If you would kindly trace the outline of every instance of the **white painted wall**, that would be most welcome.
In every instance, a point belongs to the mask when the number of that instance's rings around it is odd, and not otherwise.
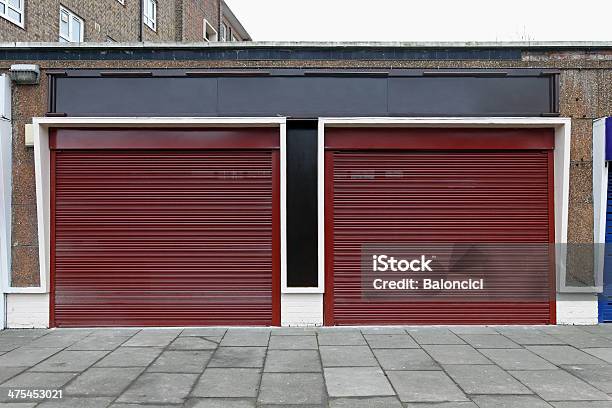
[[[5,291],[8,286],[8,280],[11,267],[11,262],[10,258],[11,254],[11,203],[12,153],[11,101],[10,79],[7,74],[0,75],[0,330],[5,328],[6,309],[5,308]]]

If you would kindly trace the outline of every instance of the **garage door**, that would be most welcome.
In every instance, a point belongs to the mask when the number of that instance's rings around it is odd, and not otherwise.
[[[472,129],[326,129],[325,152],[326,281],[325,324],[347,325],[362,324],[541,324],[554,322],[554,257],[550,256],[554,235],[553,190],[553,156],[554,138],[552,130]],[[379,254],[397,245],[419,250],[441,264],[440,258],[455,252],[476,252],[490,263],[484,266],[478,261],[464,263],[459,274],[453,262],[446,262],[446,271],[441,275],[454,285],[453,276],[485,282],[481,286],[445,287],[436,271],[420,270],[416,273],[399,273],[395,276],[416,278],[412,290],[391,290],[373,286],[369,274],[373,247]],[[431,282],[439,282],[441,290],[431,290]]]
[[[52,238],[52,325],[63,327],[94,326],[274,325],[279,323],[279,145],[278,128],[249,129],[169,130],[87,130],[65,129],[51,133]]]

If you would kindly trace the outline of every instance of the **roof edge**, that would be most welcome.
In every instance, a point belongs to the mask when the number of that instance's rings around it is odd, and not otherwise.
[[[70,43],[48,42],[0,42],[0,49],[30,49],[34,48],[61,49],[168,49],[213,48],[230,49],[243,48],[339,48],[361,48],[372,49],[381,48],[450,49],[508,48],[517,49],[577,50],[612,49],[612,41],[570,41],[512,42],[308,42],[245,41],[241,42],[127,42],[121,43],[97,42]]]

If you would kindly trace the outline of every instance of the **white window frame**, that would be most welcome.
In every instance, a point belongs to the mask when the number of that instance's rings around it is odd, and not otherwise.
[[[144,24],[152,30],[156,32],[157,24],[157,0],[144,0],[143,15],[143,20]],[[149,6],[152,5],[152,15],[149,15]]]
[[[120,4],[125,5],[125,0],[117,0]]]
[[[0,4],[4,5],[5,11],[0,13],[0,17],[1,17],[14,24],[24,29],[25,15],[25,0],[20,0],[20,7],[16,7],[11,5],[9,0],[0,0]],[[21,21],[17,21],[11,18],[8,13],[9,9],[21,15]]]
[[[203,21],[203,39],[207,42],[217,42],[219,38],[219,36],[217,30],[210,24],[208,20],[204,18]]]
[[[61,5],[60,4],[59,23],[59,41],[70,42],[84,42],[84,33],[85,21],[81,17],[77,15],[69,9]],[[62,18],[62,13],[68,14],[68,23],[69,29],[68,38],[64,37],[61,32]],[[73,26],[73,21],[77,19],[80,23],[79,41],[72,41],[74,27]]]

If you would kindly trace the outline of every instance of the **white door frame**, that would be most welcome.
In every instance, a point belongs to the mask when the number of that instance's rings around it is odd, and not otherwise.
[[[6,291],[11,294],[11,306],[14,301],[16,311],[11,310],[11,314],[18,315],[27,311],[28,315],[39,316],[31,321],[21,321],[12,323],[12,315],[8,316],[9,324],[24,327],[47,327],[49,323],[48,307],[49,303],[48,298],[50,287],[50,165],[49,130],[53,128],[68,128],[72,127],[89,128],[162,128],[166,127],[179,128],[236,127],[274,127],[279,129],[280,141],[280,170],[281,184],[280,188],[281,256],[281,277],[286,274],[286,187],[285,183],[286,151],[286,119],[282,117],[262,118],[240,118],[164,117],[38,117],[32,119],[32,128],[34,148],[37,212],[39,253],[39,265],[40,285],[36,287],[7,287]],[[31,309],[34,302],[32,296],[36,296],[36,310]],[[17,302],[17,295],[23,300]]]
[[[417,117],[411,118],[403,117],[399,118],[387,117],[365,117],[363,118],[320,118],[318,133],[318,247],[319,272],[324,271],[325,265],[325,243],[324,208],[325,178],[324,163],[325,129],[331,127],[355,127],[359,128],[370,127],[374,128],[379,127],[411,128],[418,127],[443,128],[550,128],[554,129],[554,197],[555,219],[555,244],[567,244],[568,220],[569,182],[571,128],[571,118],[513,117]],[[565,284],[566,260],[566,250],[564,245],[556,245],[557,292],[561,293],[567,291]],[[560,304],[557,300],[557,322],[569,320],[559,316]],[[324,289],[324,272],[319,278],[319,283]],[[593,293],[592,288],[587,288],[585,292]]]

